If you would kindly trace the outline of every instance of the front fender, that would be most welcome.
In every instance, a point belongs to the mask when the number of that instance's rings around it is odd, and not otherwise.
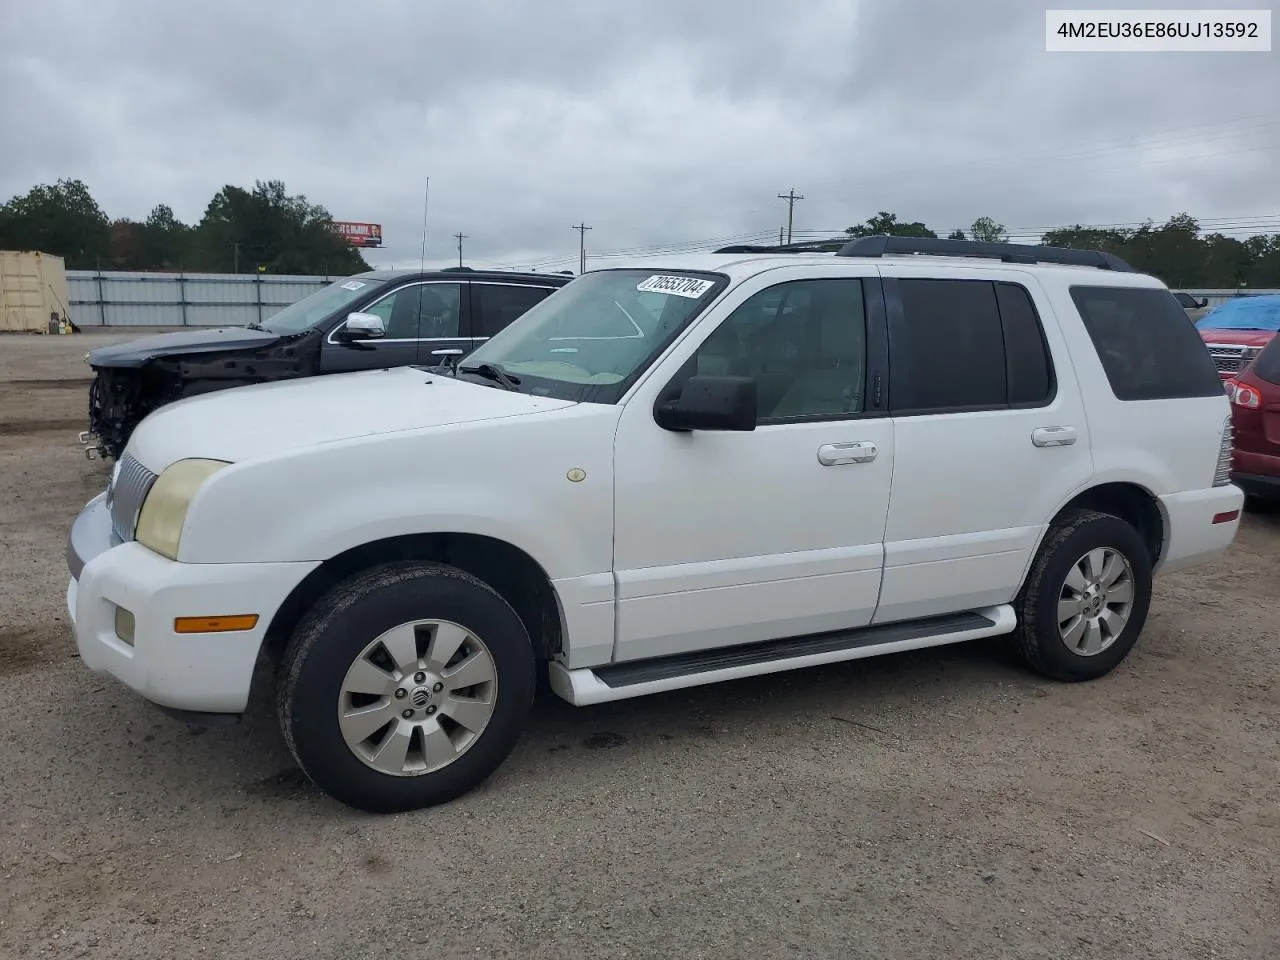
[[[618,407],[581,404],[550,416],[516,417],[430,431],[380,435],[309,447],[228,467],[213,476],[192,501],[182,535],[180,560],[198,563],[323,561],[354,547],[390,537],[426,533],[469,533],[503,540],[535,558],[552,579],[583,577],[612,569],[613,512],[612,445]]]

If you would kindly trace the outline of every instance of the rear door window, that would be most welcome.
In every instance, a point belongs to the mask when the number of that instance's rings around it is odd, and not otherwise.
[[[472,287],[476,317],[473,327],[473,336],[483,338],[493,336],[551,293],[551,289],[537,286],[473,282]]]
[[[1122,401],[1154,400],[1217,396],[1223,393],[1222,381],[1202,339],[1168,289],[1156,288],[1089,286],[1071,286],[1070,293],[1096,350],[1115,396]]]

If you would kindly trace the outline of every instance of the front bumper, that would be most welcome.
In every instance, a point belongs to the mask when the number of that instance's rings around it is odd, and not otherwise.
[[[67,604],[82,661],[94,672],[111,675],[152,702],[171,709],[207,713],[240,713],[245,709],[259,651],[272,618],[291,591],[318,563],[189,564],[168,560],[136,542],[119,542],[113,535],[104,494],[88,503],[73,524],[67,546],[67,561],[71,575],[67,590]],[[259,619],[253,630],[215,633],[177,634],[174,629],[175,618],[187,616],[226,616],[257,613]],[[116,613],[119,606],[133,614],[132,642],[116,634]]]

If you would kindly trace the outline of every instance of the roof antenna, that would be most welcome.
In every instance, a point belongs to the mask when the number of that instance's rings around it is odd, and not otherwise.
[[[420,264],[420,272],[425,272],[425,258],[427,239],[427,217],[429,193],[429,175],[425,181],[424,194],[423,217],[423,229]]]

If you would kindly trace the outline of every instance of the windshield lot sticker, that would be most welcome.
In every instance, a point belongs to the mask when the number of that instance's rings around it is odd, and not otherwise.
[[[654,275],[641,282],[636,289],[641,292],[651,292],[679,296],[694,299],[701,297],[705,292],[713,286],[714,281],[686,276]]]
[[[340,286],[344,289],[355,291],[362,288],[366,285],[364,282],[352,280],[344,283]]]

